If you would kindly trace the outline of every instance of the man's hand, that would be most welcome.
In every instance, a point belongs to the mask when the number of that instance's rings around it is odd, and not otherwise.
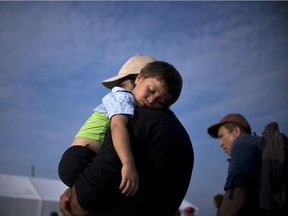
[[[66,189],[64,193],[60,196],[60,200],[59,205],[60,210],[64,216],[87,216],[91,215],[91,214],[83,209],[82,209],[77,200],[76,190],[74,185],[71,190],[71,188]]]
[[[70,206],[71,198],[71,188],[69,188],[64,191],[64,192],[60,197],[59,208],[63,215],[68,216],[73,216],[73,213],[72,215]]]

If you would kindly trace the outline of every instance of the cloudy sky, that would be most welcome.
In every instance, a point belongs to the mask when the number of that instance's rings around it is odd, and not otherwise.
[[[186,1],[182,2],[139,2],[90,2],[17,2],[0,2],[0,136],[1,140],[0,163],[0,172],[4,173],[31,176],[34,165],[36,177],[58,179],[57,168],[61,155],[70,144],[74,135],[90,114],[93,108],[100,103],[101,99],[108,91],[100,82],[105,79],[115,75],[126,60],[134,54],[146,54],[171,63],[181,72],[184,82],[183,91],[178,101],[171,107],[186,128],[192,140],[195,153],[195,164],[189,190],[185,198],[200,208],[199,215],[208,216],[216,214],[212,201],[213,195],[223,191],[227,170],[226,154],[218,146],[218,141],[209,137],[206,131],[209,125],[216,122],[227,113],[238,112],[246,116],[255,132],[261,134],[265,125],[271,121],[277,121],[283,132],[288,133],[288,30],[288,2],[211,2]]]

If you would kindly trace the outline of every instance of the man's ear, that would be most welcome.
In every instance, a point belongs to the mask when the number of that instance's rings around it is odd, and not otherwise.
[[[241,130],[240,127],[236,126],[234,129],[234,131],[233,131],[237,137],[241,134]]]

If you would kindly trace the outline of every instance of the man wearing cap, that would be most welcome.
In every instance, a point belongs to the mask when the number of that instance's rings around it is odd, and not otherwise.
[[[113,90],[103,98],[101,104],[94,108],[92,113],[85,123],[80,129],[76,135],[71,145],[63,155],[60,161],[58,169],[59,176],[63,183],[70,187],[73,185],[77,176],[85,170],[87,166],[96,155],[101,147],[104,140],[106,130],[110,126],[110,122],[118,127],[114,131],[114,137],[117,137],[116,142],[114,139],[114,144],[118,143],[118,154],[122,155],[121,161],[125,160],[125,166],[122,171],[123,179],[121,186],[123,193],[127,195],[134,195],[138,189],[138,175],[133,161],[133,157],[130,151],[130,146],[126,145],[129,143],[129,137],[127,129],[125,125],[126,121],[126,118],[133,116],[135,103],[134,97],[131,91],[135,88],[135,79],[140,72],[148,63],[154,62],[157,60],[147,55],[136,55],[131,57],[125,62],[116,76],[102,81],[104,86]]]
[[[136,216],[159,215],[159,200],[164,203],[162,213],[168,216],[174,216],[186,193],[190,182],[194,160],[194,156],[191,141],[186,131],[173,112],[169,109],[158,109],[136,108],[133,118],[129,119],[127,127],[130,135],[131,150],[133,153],[135,164],[139,173],[139,190],[135,196],[126,196],[121,191],[119,187],[121,180],[121,160],[112,141],[112,129],[108,126],[103,144],[97,153],[97,157],[93,156],[90,148],[85,148],[87,143],[85,143],[81,146],[70,147],[63,155],[59,165],[59,174],[62,181],[66,178],[67,170],[74,165],[68,163],[72,161],[75,152],[79,155],[88,166],[84,166],[84,170],[72,179],[70,188],[65,191],[60,199],[60,209],[62,213],[68,216],[81,216],[93,214],[98,216]],[[163,74],[165,78],[164,84],[168,86],[169,93],[173,90],[171,97],[164,101],[160,100],[161,104],[167,104],[175,102],[180,94],[182,86],[182,80],[181,76],[172,65],[164,62],[156,61],[147,64],[141,72],[139,80],[134,81],[139,83],[140,78],[147,73],[160,74],[159,81],[154,77],[147,80],[153,79],[159,83]],[[144,83],[135,86],[147,86],[148,85]],[[158,92],[162,88],[157,88],[154,92]],[[109,88],[109,84],[104,86]],[[109,83],[106,79],[105,84]],[[109,82],[114,80],[109,79]],[[156,66],[155,70],[152,69]]]
[[[250,216],[263,215],[259,207],[259,187],[261,164],[262,151],[263,147],[262,146],[261,137],[251,135],[251,129],[249,124],[243,115],[236,113],[225,115],[219,122],[212,125],[208,128],[208,134],[213,138],[219,138],[219,147],[223,148],[227,155],[230,156],[228,174],[224,188],[225,192],[219,215],[222,216]]]

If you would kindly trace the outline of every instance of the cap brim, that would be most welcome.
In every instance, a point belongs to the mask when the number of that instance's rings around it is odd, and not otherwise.
[[[117,75],[108,79],[102,81],[102,84],[106,87],[110,89],[111,89],[119,84],[120,83],[118,83],[120,79],[122,79],[130,75],[133,75],[133,73],[129,73],[131,74],[127,74]],[[139,73],[135,73],[136,75]]]
[[[211,125],[207,130],[208,134],[212,137],[214,138],[218,138],[218,131],[219,127],[224,123],[218,123]]]
[[[108,88],[111,89],[116,86],[117,86],[118,82],[118,80],[114,80],[116,81],[108,81],[110,82],[102,81],[102,83],[103,85]]]

